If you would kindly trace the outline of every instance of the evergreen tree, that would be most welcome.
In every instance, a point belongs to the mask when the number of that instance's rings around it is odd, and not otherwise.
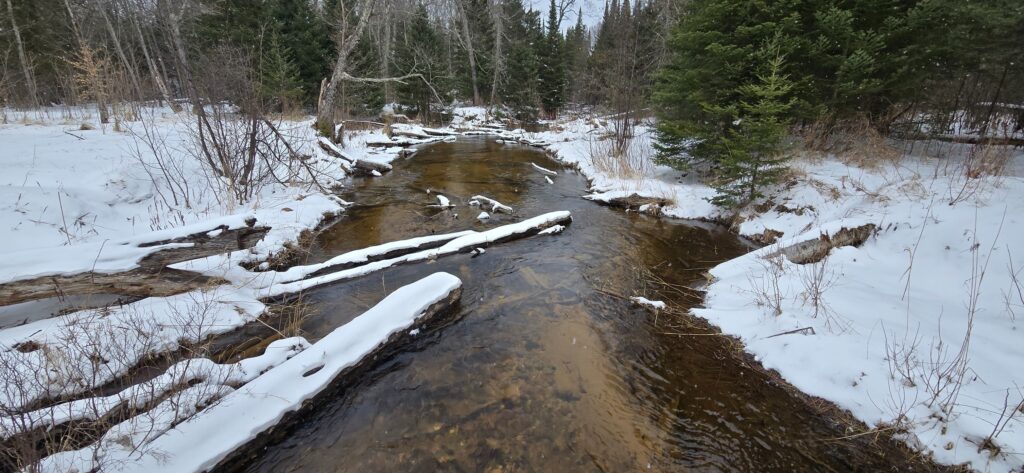
[[[408,80],[398,86],[397,92],[402,103],[415,104],[421,121],[425,123],[431,123],[431,104],[435,97],[431,86],[439,92],[446,90],[449,82],[445,70],[444,49],[441,36],[430,21],[426,6],[419,4],[402,40],[397,46],[395,57],[395,66],[400,73],[418,73],[423,75],[423,80],[416,78]]]
[[[565,60],[563,40],[557,18],[555,0],[551,0],[549,10],[547,30],[544,40],[540,44],[540,50],[538,54],[541,60],[539,71],[539,82],[541,103],[548,118],[554,118],[564,102],[565,82]]]
[[[566,97],[569,101],[578,103],[583,101],[583,93],[586,89],[585,85],[586,77],[586,67],[590,52],[590,41],[589,32],[583,23],[582,8],[578,12],[576,24],[566,33],[565,48],[566,80]]]
[[[260,77],[260,93],[266,106],[271,110],[289,112],[296,110],[303,100],[303,89],[297,67],[291,59],[291,52],[283,45],[279,34],[275,32],[270,37],[269,44],[265,45],[259,67]]]
[[[286,51],[288,60],[294,65],[296,77],[303,90],[303,102],[313,106],[319,92],[320,82],[329,72],[330,63],[334,53],[334,46],[324,17],[319,13],[316,0],[271,0],[275,3],[272,10],[274,21],[274,32],[278,37],[282,48]]]
[[[788,113],[794,102],[788,96],[793,89],[788,77],[782,73],[784,59],[779,50],[778,40],[774,39],[758,52],[765,65],[757,75],[756,81],[738,86],[736,92],[738,99],[737,103],[721,106],[707,104],[717,115],[734,117],[725,133],[719,136],[704,137],[719,153],[717,176],[713,183],[718,194],[711,200],[714,204],[735,208],[744,206],[761,196],[761,189],[776,182],[785,171],[786,158],[782,153],[782,142],[786,135],[789,124]]]
[[[505,31],[508,38],[505,54],[505,78],[499,90],[499,95],[503,104],[512,108],[520,119],[527,119],[536,117],[536,109],[539,104],[538,81],[540,62],[534,45],[542,43],[545,36],[540,24],[539,13],[532,11],[526,12],[522,0],[505,0],[502,5],[505,22]]]

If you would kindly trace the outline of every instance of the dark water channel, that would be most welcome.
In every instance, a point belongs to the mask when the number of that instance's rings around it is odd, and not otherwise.
[[[456,323],[420,337],[399,355],[383,361],[352,389],[302,420],[284,441],[271,446],[247,468],[258,472],[605,471],[902,471],[915,466],[899,450],[869,444],[866,436],[850,441],[829,440],[847,434],[743,362],[735,345],[719,336],[678,336],[678,332],[710,334],[685,316],[650,313],[620,296],[645,295],[684,310],[693,300],[652,281],[651,275],[675,285],[693,284],[708,267],[749,250],[746,244],[719,228],[640,216],[585,201],[586,179],[570,170],[561,170],[551,186],[528,163],[557,168],[546,156],[524,147],[499,145],[482,138],[433,145],[402,161],[385,177],[355,182],[348,198],[358,203],[318,241],[311,259],[322,260],[346,251],[402,238],[465,229],[484,229],[554,210],[571,210],[575,222],[560,236],[541,235],[491,247],[483,256],[455,255],[430,264],[406,265],[313,292],[309,296],[318,312],[303,325],[309,339],[317,339],[379,301],[387,292],[436,271],[448,271],[464,280],[464,294]],[[475,194],[485,194],[515,208],[514,216],[496,214],[484,224],[475,219],[480,210],[465,204]],[[444,213],[426,206],[437,200],[427,190],[444,193],[457,207]]]

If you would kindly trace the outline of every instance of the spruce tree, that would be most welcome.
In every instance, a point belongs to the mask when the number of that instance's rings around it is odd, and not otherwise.
[[[440,93],[446,90],[449,81],[445,71],[444,51],[442,39],[431,22],[426,7],[421,3],[416,10],[401,41],[396,45],[395,60],[396,69],[402,74],[411,73],[418,73],[423,75],[424,80],[416,78],[406,80],[404,84],[399,84],[396,90],[402,103],[414,104],[422,122],[428,124],[431,120],[431,104],[435,99],[433,91],[427,82]]]
[[[723,106],[706,105],[717,114],[734,118],[724,134],[716,139],[713,144],[719,151],[717,176],[713,183],[718,194],[711,201],[718,205],[734,208],[743,207],[761,196],[761,190],[766,186],[776,183],[785,171],[787,159],[783,154],[782,143],[787,134],[789,123],[788,113],[794,102],[789,96],[793,87],[788,76],[782,73],[784,60],[776,37],[759,51],[763,65],[755,81],[737,87],[736,94],[738,98],[736,103]]]
[[[503,104],[511,108],[519,119],[533,119],[536,115],[536,110],[539,104],[538,81],[540,62],[534,45],[542,43],[545,36],[540,24],[539,14],[534,11],[526,12],[522,0],[505,0],[502,5],[505,22],[505,30],[508,40],[505,50],[505,78],[499,90],[499,95]]]
[[[275,32],[270,37],[268,44],[264,45],[259,66],[260,84],[260,92],[265,106],[271,110],[289,113],[297,110],[303,99],[303,89],[298,69],[291,59],[291,51],[282,45],[281,36]]]
[[[540,97],[544,111],[549,118],[554,118],[564,102],[565,80],[565,59],[563,41],[558,23],[555,0],[550,1],[547,31],[544,39],[540,46],[538,55],[541,59],[539,74]]]

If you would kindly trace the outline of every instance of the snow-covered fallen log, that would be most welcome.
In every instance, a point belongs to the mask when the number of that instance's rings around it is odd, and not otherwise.
[[[555,225],[542,230],[538,234],[544,235],[552,235],[560,233],[565,230],[566,227],[562,225]]]
[[[315,344],[235,390],[222,392],[219,400],[212,402],[212,395],[202,401],[210,406],[194,415],[187,410],[181,415],[167,417],[144,414],[119,424],[101,440],[98,452],[93,448],[58,453],[44,459],[43,466],[45,471],[89,471],[100,465],[104,471],[188,472],[208,470],[227,460],[232,453],[241,448],[259,448],[260,434],[271,431],[292,413],[300,409],[319,394],[362,364],[372,362],[375,356],[448,309],[461,296],[461,280],[447,273],[434,274],[396,290],[371,309],[330,333]],[[127,432],[152,432],[141,437],[130,437],[135,441],[128,445],[116,440]],[[157,406],[158,415],[170,410]]]
[[[427,134],[421,127],[405,124],[392,124],[390,127],[390,134],[393,136],[399,136],[417,139],[430,139],[433,135]]]
[[[145,241],[139,237],[139,243],[120,242],[103,245],[84,245],[23,251],[9,256],[13,257],[11,269],[22,273],[7,273],[12,277],[59,272],[63,274],[39,275],[0,284],[0,306],[53,297],[114,293],[135,297],[168,296],[184,292],[207,282],[192,273],[164,268],[170,264],[251,247],[270,230],[265,227],[252,227],[230,228],[226,224],[187,235],[160,240]],[[87,266],[87,260],[96,262],[95,269]]]
[[[305,290],[366,275],[395,265],[429,260],[456,253],[471,251],[475,248],[517,239],[536,234],[554,225],[570,223],[572,219],[569,211],[558,211],[545,214],[516,223],[493,228],[483,232],[469,231],[437,248],[415,252],[389,259],[374,261],[363,265],[310,278],[270,285],[259,291],[259,297],[263,300],[275,300],[288,297]],[[296,274],[305,271],[302,267],[294,268]]]
[[[124,408],[131,410],[143,409],[155,401],[171,394],[175,389],[200,382],[219,385],[238,386],[250,381],[270,369],[282,363],[311,345],[302,337],[292,337],[271,342],[262,355],[228,364],[219,364],[205,358],[187,359],[174,364],[161,375],[107,396],[85,398],[57,404],[21,414],[0,416],[0,438],[4,439],[39,428],[50,429],[72,421],[97,420],[108,416],[117,409]]]
[[[84,273],[108,274],[135,269],[143,259],[162,253],[159,257],[160,265],[201,257],[204,250],[210,254],[239,249],[241,245],[251,245],[268,231],[268,227],[263,225],[257,226],[258,220],[254,213],[243,213],[218,218],[195,224],[146,233],[133,237],[109,241],[56,247],[51,247],[0,253],[0,282],[6,283],[48,276],[63,276]]]
[[[353,158],[346,155],[344,152],[328,139],[324,137],[320,137],[317,142],[321,149],[331,156],[337,158],[342,159],[352,171],[355,175],[371,175],[378,176],[392,170],[392,166],[388,164]]]
[[[370,139],[365,142],[366,146],[373,147],[407,147],[439,141],[441,141],[441,137],[432,136],[427,138],[390,138],[386,139],[378,138]]]
[[[427,128],[425,127],[421,129],[425,133],[432,136],[458,136],[460,133],[448,130],[432,128]]]
[[[0,389],[0,411],[16,411],[41,400],[74,395],[99,387],[125,374],[146,357],[177,350],[183,344],[199,342],[213,335],[228,332],[253,320],[264,312],[265,306],[246,291],[224,285],[206,291],[198,290],[169,297],[145,299],[118,307],[83,311],[0,330],[0,378],[8,389]]]
[[[548,169],[531,162],[531,166],[540,172],[545,174],[552,175],[557,175],[557,172]]]
[[[481,201],[490,204],[492,212],[505,212],[510,214],[514,212],[512,207],[505,205],[498,201],[482,195],[476,195],[472,197],[471,196],[470,205],[479,205]]]

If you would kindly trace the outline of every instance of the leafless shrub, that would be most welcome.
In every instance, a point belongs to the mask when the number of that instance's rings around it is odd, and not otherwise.
[[[155,113],[144,112],[136,125],[129,130],[133,138],[129,148],[130,153],[145,171],[153,183],[160,203],[168,209],[175,209],[182,207],[188,209],[192,208],[194,202],[200,201],[201,186],[205,183],[194,182],[194,177],[188,171],[187,155],[170,145],[168,141],[170,130],[157,125]]]
[[[89,462],[87,469],[113,466],[104,451],[115,449],[150,455],[160,453],[146,451],[149,441],[221,397],[230,381],[230,371],[209,361],[205,343],[181,343],[187,357],[153,378],[149,365],[165,366],[170,362],[152,357],[174,347],[158,334],[169,327],[185,340],[205,340],[214,327],[210,315],[213,301],[198,296],[190,303],[176,306],[168,317],[162,318],[143,311],[131,311],[112,318],[109,310],[97,310],[84,317],[78,314],[59,330],[37,342],[32,340],[1,348],[0,356],[0,463],[6,470],[45,471],[68,471],[74,463]]]
[[[993,426],[993,430],[979,445],[978,453],[985,449],[989,450],[993,456],[998,455],[1002,449],[996,442],[997,438],[1005,429],[1018,413],[1024,413],[1024,394],[1021,394],[1019,387],[1017,391],[1021,400],[1016,403],[1011,403],[1010,398],[1011,390],[1007,389],[999,416]]]
[[[216,188],[226,191],[216,193],[220,203],[230,206],[247,201],[256,195],[264,185],[271,183],[286,183],[304,174],[316,185],[316,174],[306,162],[309,157],[300,154],[292,147],[287,137],[267,118],[256,72],[249,55],[243,51],[222,46],[205,57],[195,80],[205,102],[194,104],[194,119],[187,122],[188,147],[187,152],[204,166]]]
[[[835,328],[845,332],[850,326],[827,302],[824,297],[825,293],[838,282],[838,274],[828,265],[829,257],[827,256],[816,262],[799,265],[799,277],[804,290],[800,295],[805,305],[810,305],[814,311],[812,317],[816,318],[820,316],[824,319],[826,328],[831,331]]]
[[[756,276],[747,276],[755,296],[755,303],[760,307],[767,307],[774,316],[782,315],[782,304],[786,297],[782,289],[781,280],[786,273],[784,257],[779,253],[770,253],[772,256],[758,258],[758,262],[765,271]]]
[[[965,159],[955,161],[954,168],[950,175],[951,179],[948,191],[950,205],[967,200],[989,186],[998,184],[999,180],[991,178],[1001,175],[1012,156],[1011,148],[1004,146],[999,146],[988,144],[978,144],[970,147]]]

